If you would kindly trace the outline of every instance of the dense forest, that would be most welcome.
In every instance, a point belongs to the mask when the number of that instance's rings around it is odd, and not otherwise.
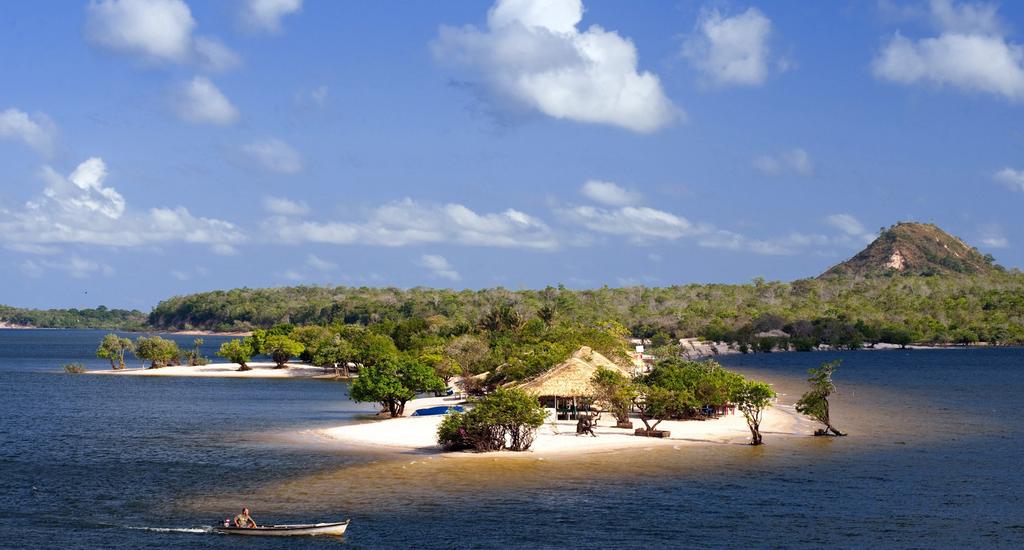
[[[914,342],[951,343],[965,340],[999,343],[1024,343],[1024,274],[1014,271],[980,275],[923,276],[910,274],[868,278],[838,277],[799,280],[791,283],[758,281],[742,285],[691,285],[656,288],[640,287],[571,290],[561,286],[535,290],[464,290],[326,287],[303,286],[266,289],[236,289],[175,297],[161,302],[148,317],[152,327],[163,329],[243,330],[287,323],[299,325],[341,323],[366,325],[387,321],[439,317],[449,324],[469,331],[497,307],[511,307],[525,318],[549,316],[582,324],[614,320],[628,328],[635,337],[651,337],[660,333],[673,337],[705,336],[715,340],[741,340],[744,336],[777,329],[847,331],[847,327],[861,327],[861,340],[868,343],[888,326],[908,330]]]
[[[0,322],[11,325],[44,328],[97,328],[127,330],[143,330],[148,328],[148,319],[146,314],[137,310],[109,309],[104,306],[82,309],[49,309],[45,310],[18,308],[0,305]]]

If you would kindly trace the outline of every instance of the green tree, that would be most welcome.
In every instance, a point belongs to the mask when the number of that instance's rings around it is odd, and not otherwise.
[[[238,371],[246,371],[253,370],[246,363],[251,360],[253,352],[251,343],[245,339],[232,339],[222,344],[216,355],[223,357],[229,361],[240,365]]]
[[[333,336],[327,341],[317,341],[314,353],[309,359],[315,365],[322,366],[345,365],[354,359],[355,352],[351,344],[346,340],[338,336]]]
[[[271,334],[264,339],[262,345],[261,352],[270,356],[276,364],[276,368],[284,368],[289,359],[302,353],[305,349],[304,345],[282,334]]]
[[[437,376],[443,380],[446,386],[450,383],[451,379],[463,373],[459,364],[452,358],[440,353],[425,352],[419,355],[420,360],[432,368]]]
[[[193,341],[193,347],[187,354],[188,365],[193,366],[204,365],[208,363],[208,359],[201,356],[200,352],[200,348],[204,343],[204,338],[195,338]]]
[[[354,357],[357,363],[367,367],[371,367],[384,362],[393,361],[398,355],[398,351],[393,341],[389,336],[368,331],[363,331],[357,334],[356,338],[353,342]]]
[[[268,331],[260,329],[257,329],[252,331],[251,335],[243,339],[243,343],[247,343],[251,349],[251,355],[258,355],[262,353],[265,345],[266,340],[269,335]]]
[[[499,450],[524,451],[529,449],[533,442],[537,430],[543,423],[547,414],[536,398],[518,389],[500,388],[491,394],[482,398],[467,413],[450,413],[442,422],[438,429],[438,443],[447,450],[472,449],[483,452]]]
[[[181,351],[178,346],[174,341],[157,336],[147,337],[141,336],[136,339],[134,354],[141,359],[150,360],[152,369],[171,365],[177,363],[181,355]]]
[[[741,385],[737,387],[731,401],[735,403],[744,416],[752,437],[750,445],[759,445],[763,443],[760,428],[764,412],[770,405],[772,399],[777,395],[768,384],[758,381],[746,381]]]
[[[659,386],[641,384],[636,386],[637,392],[633,402],[645,427],[648,432],[655,430],[660,423],[666,419],[680,416],[694,405],[693,394],[684,389],[674,390]]]
[[[808,416],[825,425],[825,429],[816,431],[814,435],[830,435],[841,436],[845,435],[831,424],[830,413],[829,396],[836,391],[836,387],[832,380],[833,373],[841,365],[841,360],[823,363],[819,368],[812,368],[808,371],[810,376],[808,380],[811,389],[805,393],[795,405],[797,412]]]
[[[107,359],[110,361],[112,369],[117,370],[125,368],[125,354],[134,351],[134,344],[129,338],[119,337],[117,334],[111,333],[104,336],[99,347],[96,352],[96,357]]]
[[[616,418],[618,424],[624,427],[628,424],[631,425],[630,416],[634,401],[637,397],[637,391],[632,381],[619,372],[604,368],[599,368],[594,375],[592,381],[597,391],[595,398],[596,402],[608,408]]]
[[[389,358],[362,369],[350,388],[350,397],[357,402],[378,402],[393,417],[403,416],[406,402],[415,397],[417,393],[432,391],[443,391],[445,387],[444,382],[434,373],[433,369],[419,360],[405,356],[394,359]]]

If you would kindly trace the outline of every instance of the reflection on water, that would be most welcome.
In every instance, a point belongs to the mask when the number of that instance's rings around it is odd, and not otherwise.
[[[726,444],[678,445],[543,460],[531,455],[513,458],[376,454],[273,436],[355,421],[371,407],[348,402],[343,384],[304,380],[145,379],[54,374],[59,361],[90,357],[97,338],[72,331],[47,331],[46,335],[0,330],[0,414],[0,547],[173,548],[336,546],[339,540],[245,540],[186,530],[201,529],[249,504],[260,521],[293,522],[353,518],[346,547],[455,547],[788,546],[973,546],[1012,547],[1024,544],[1024,513],[1017,502],[1024,486],[1019,470],[1024,422],[1017,413],[1024,404],[1024,354],[1019,350],[778,354],[723,358],[726,365],[772,382],[790,404],[802,393],[806,369],[839,355],[846,361],[835,377],[841,389],[833,404],[835,423],[852,434],[844,438],[788,438],[769,435],[763,448]]]

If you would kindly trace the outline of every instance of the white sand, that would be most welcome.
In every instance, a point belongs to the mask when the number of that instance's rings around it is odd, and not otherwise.
[[[332,377],[333,373],[322,368],[299,363],[288,363],[284,369],[276,369],[276,364],[269,362],[252,362],[247,364],[253,370],[245,371],[238,371],[239,365],[234,363],[213,363],[201,366],[173,366],[154,369],[144,368],[139,368],[119,370],[99,370],[87,371],[87,374],[95,374],[125,376],[172,376],[195,377],[250,378],[308,378],[320,376]]]
[[[663,439],[635,436],[632,430],[614,428],[615,420],[609,413],[602,416],[595,431],[597,437],[577,436],[575,432],[576,421],[558,421],[552,424],[553,410],[549,409],[548,421],[539,430],[529,453],[451,453],[446,456],[544,455],[575,454],[664,445],[697,444],[746,444],[749,440],[750,434],[742,414],[727,415],[718,419],[702,421],[663,421],[656,429],[671,431],[671,437]],[[304,432],[323,440],[359,447],[400,451],[440,452],[436,439],[436,430],[444,416],[437,416],[390,418],[372,422]],[[794,412],[791,406],[777,405],[765,412],[761,430],[767,438],[778,436],[810,435],[813,431],[813,424]],[[440,398],[417,399],[407,404],[406,414],[410,415],[416,409],[444,404],[455,404],[459,401],[447,401]],[[634,428],[644,427],[640,419],[634,419]]]

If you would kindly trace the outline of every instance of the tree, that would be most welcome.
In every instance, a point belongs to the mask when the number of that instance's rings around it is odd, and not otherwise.
[[[524,451],[529,449],[533,442],[536,431],[543,423],[547,414],[545,410],[534,397],[518,389],[500,388],[493,393],[479,400],[472,409],[465,413],[450,413],[442,422],[438,429],[438,443],[447,450],[474,449],[482,452],[499,450]]]
[[[658,386],[642,384],[636,387],[637,392],[633,402],[648,433],[653,431],[665,419],[682,415],[687,409],[693,405],[693,395],[685,390],[672,390]]]
[[[318,365],[332,364],[330,363],[321,363],[314,360],[314,357],[321,346],[329,344],[337,335],[327,328],[322,326],[310,325],[312,326],[302,326],[294,328],[290,333],[290,337],[294,340],[304,345],[304,351],[300,354],[300,358]]]
[[[151,368],[157,368],[167,366],[178,361],[181,355],[181,351],[178,346],[174,341],[165,339],[159,336],[146,337],[141,336],[136,339],[134,352],[137,357],[151,361]]]
[[[243,342],[249,344],[251,349],[251,355],[257,355],[263,353],[265,342],[268,336],[267,330],[257,329],[252,331],[251,335],[243,339]]]
[[[830,435],[841,436],[845,435],[832,425],[830,419],[830,409],[828,397],[837,390],[832,380],[832,374],[841,365],[841,360],[836,360],[824,363],[818,368],[812,368],[807,372],[811,375],[808,379],[810,390],[805,393],[795,405],[797,412],[808,416],[825,425],[825,429],[816,431],[814,435]]]
[[[238,371],[246,371],[253,370],[246,363],[250,360],[253,352],[251,342],[246,339],[233,339],[222,344],[217,355],[225,358],[231,362],[240,364]]]
[[[752,437],[750,445],[759,445],[763,443],[760,428],[764,410],[770,406],[770,401],[777,395],[768,384],[758,381],[746,381],[737,387],[731,401],[736,404],[744,416]]]
[[[193,341],[193,348],[187,354],[188,365],[191,366],[205,365],[209,360],[200,355],[200,347],[204,344],[204,340],[201,338],[195,338]]]
[[[282,334],[270,334],[263,341],[261,350],[264,354],[269,355],[276,364],[276,368],[284,368],[289,359],[302,353],[305,348],[302,344]]]
[[[903,349],[921,336],[906,328],[894,326],[888,326],[881,331],[880,338],[883,341],[892,344],[898,345]]]
[[[416,394],[429,391],[443,391],[445,387],[444,382],[436,376],[432,368],[417,359],[404,356],[396,359],[386,359],[374,365],[363,368],[350,388],[350,397],[357,402],[378,402],[393,417],[403,416],[406,402],[414,398]]]
[[[630,380],[620,373],[609,369],[599,368],[595,373],[592,380],[597,391],[595,398],[597,402],[606,405],[616,418],[618,425],[625,427],[628,423],[631,427],[630,418],[630,413],[637,395],[637,390]]]
[[[537,316],[545,325],[550,327],[554,322],[557,311],[555,305],[550,303],[546,303],[537,309]]]
[[[325,341],[317,341],[315,344],[315,350],[308,360],[315,365],[322,366],[344,365],[353,360],[355,352],[349,341],[344,339],[339,336],[334,336]],[[303,354],[307,354],[309,350],[308,346]]]
[[[451,358],[469,373],[477,374],[484,371],[490,353],[490,349],[487,342],[479,336],[466,334],[453,339],[444,347],[444,354]]]
[[[441,353],[428,353],[420,354],[419,359],[432,368],[437,376],[443,380],[446,386],[450,383],[451,379],[456,376],[462,374],[462,368],[455,360]]]
[[[117,334],[111,333],[104,336],[99,347],[96,352],[96,357],[107,359],[110,361],[112,369],[117,370],[125,368],[125,353],[134,351],[134,345],[130,339],[118,336]]]
[[[368,331],[363,331],[358,333],[353,341],[354,356],[357,362],[368,367],[376,365],[383,362],[392,361],[398,356],[398,351],[393,341],[389,336]]]

